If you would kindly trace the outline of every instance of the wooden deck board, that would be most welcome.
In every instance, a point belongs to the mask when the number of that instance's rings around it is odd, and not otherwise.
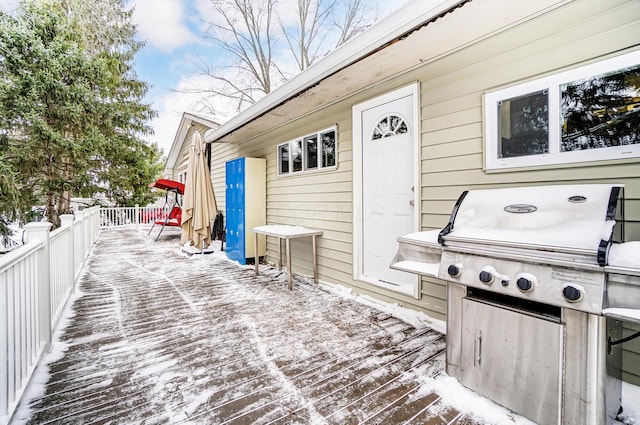
[[[481,424],[442,402],[437,394],[418,391],[425,381],[443,371],[445,336],[427,328],[417,329],[385,313],[335,295],[297,276],[293,291],[286,290],[286,275],[275,269],[264,268],[261,276],[255,277],[252,269],[228,261],[219,254],[189,257],[179,251],[176,237],[165,236],[158,242],[135,230],[102,231],[81,278],[68,322],[55,346],[65,353],[48,365],[49,377],[44,394],[29,400],[29,409],[20,408],[16,420],[28,424],[158,424],[169,423],[200,424],[341,424],[450,423]]]

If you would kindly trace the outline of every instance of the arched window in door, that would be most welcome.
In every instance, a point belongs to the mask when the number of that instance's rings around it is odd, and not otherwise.
[[[408,133],[408,127],[404,119],[398,115],[394,114],[388,114],[381,119],[376,125],[371,136],[371,140],[376,140],[381,139],[387,137]]]

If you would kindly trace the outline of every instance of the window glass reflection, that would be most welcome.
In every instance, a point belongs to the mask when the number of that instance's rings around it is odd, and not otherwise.
[[[305,169],[309,170],[318,168],[318,150],[317,135],[313,135],[305,138],[304,140],[305,156]]]
[[[329,131],[321,134],[322,163],[322,167],[332,167],[336,165],[336,135],[335,131]]]
[[[562,136],[560,149],[564,152],[629,145],[640,143],[640,66],[638,65],[609,73],[571,82],[560,86],[561,94]]]
[[[498,103],[499,135],[498,158],[504,158],[547,153],[549,149],[549,123],[548,92],[545,90],[505,100]]]
[[[280,174],[288,174],[289,172],[289,148],[288,144],[283,145],[279,146],[279,151],[278,153],[280,169]]]
[[[291,154],[292,172],[297,172],[302,171],[303,166],[302,151],[302,140],[298,140],[291,143]]]

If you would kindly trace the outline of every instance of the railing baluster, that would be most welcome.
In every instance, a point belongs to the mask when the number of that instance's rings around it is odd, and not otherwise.
[[[15,301],[15,283],[16,281],[13,268],[8,270],[9,280],[7,298],[9,300],[8,307],[8,315],[9,319],[7,333],[8,380],[7,384],[8,386],[9,402],[13,401],[12,397],[14,396],[15,392],[16,356],[15,337],[18,318],[15,309],[16,305]]]
[[[37,355],[39,348],[40,335],[39,335],[37,323],[38,323],[38,311],[35,305],[33,304],[31,314],[31,321],[32,331],[30,337],[31,351],[34,356],[38,356]],[[34,300],[37,299],[37,288],[35,282],[37,282],[37,266],[35,257],[31,256],[33,257],[29,257],[29,286],[31,290],[32,296]]]
[[[7,271],[0,272],[0,416],[8,410],[9,396],[8,372],[9,368],[8,361],[8,349],[9,317],[8,308],[9,304]]]
[[[134,207],[109,207],[101,208],[97,211],[99,224],[99,228],[103,229],[110,228],[115,228],[131,226],[137,227],[141,224],[153,224],[153,220],[157,218],[154,214],[161,208],[155,207],[142,207],[136,206]]]
[[[74,215],[61,215],[62,227],[49,233],[50,223],[30,223],[25,226],[28,243],[0,257],[0,419],[0,425],[4,425],[3,420],[10,418],[25,389],[38,362],[51,342],[51,336],[88,254],[97,237],[99,228],[117,227],[152,223],[159,208],[136,207],[106,208],[94,207],[79,211]]]
[[[25,373],[24,359],[25,353],[24,335],[26,332],[25,315],[26,317],[26,306],[24,292],[24,274],[25,262],[22,262],[17,265],[18,284],[15,290],[17,301],[16,303],[18,311],[17,316],[19,320],[16,327],[16,349],[17,353],[16,358],[16,387],[19,387],[19,383],[22,379]]]
[[[24,313],[24,330],[22,343],[24,348],[23,361],[23,372],[21,378],[27,377],[28,373],[28,368],[32,361],[33,355],[31,342],[32,330],[32,315],[35,309],[31,303],[30,300],[35,297],[35,291],[32,295],[32,288],[30,284],[31,279],[31,270],[29,261],[25,261],[23,267],[23,288],[24,286],[23,295],[23,301],[25,309]]]
[[[65,304],[74,287],[74,281],[82,267],[84,260],[97,236],[101,214],[99,206],[79,213],[74,221],[74,215],[60,217],[64,225],[53,232],[49,231],[50,223],[30,223],[25,226],[28,243],[0,257],[0,425],[4,425],[15,409],[45,349],[49,346],[53,330]]]

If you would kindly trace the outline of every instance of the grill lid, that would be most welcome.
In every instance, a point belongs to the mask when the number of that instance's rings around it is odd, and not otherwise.
[[[453,245],[457,243],[508,246],[526,249],[576,253],[596,257],[599,265],[606,265],[608,249],[611,243],[618,197],[623,186],[618,184],[596,184],[592,185],[562,185],[472,190],[463,192],[456,203],[448,223],[439,233],[438,242],[444,245]]]

